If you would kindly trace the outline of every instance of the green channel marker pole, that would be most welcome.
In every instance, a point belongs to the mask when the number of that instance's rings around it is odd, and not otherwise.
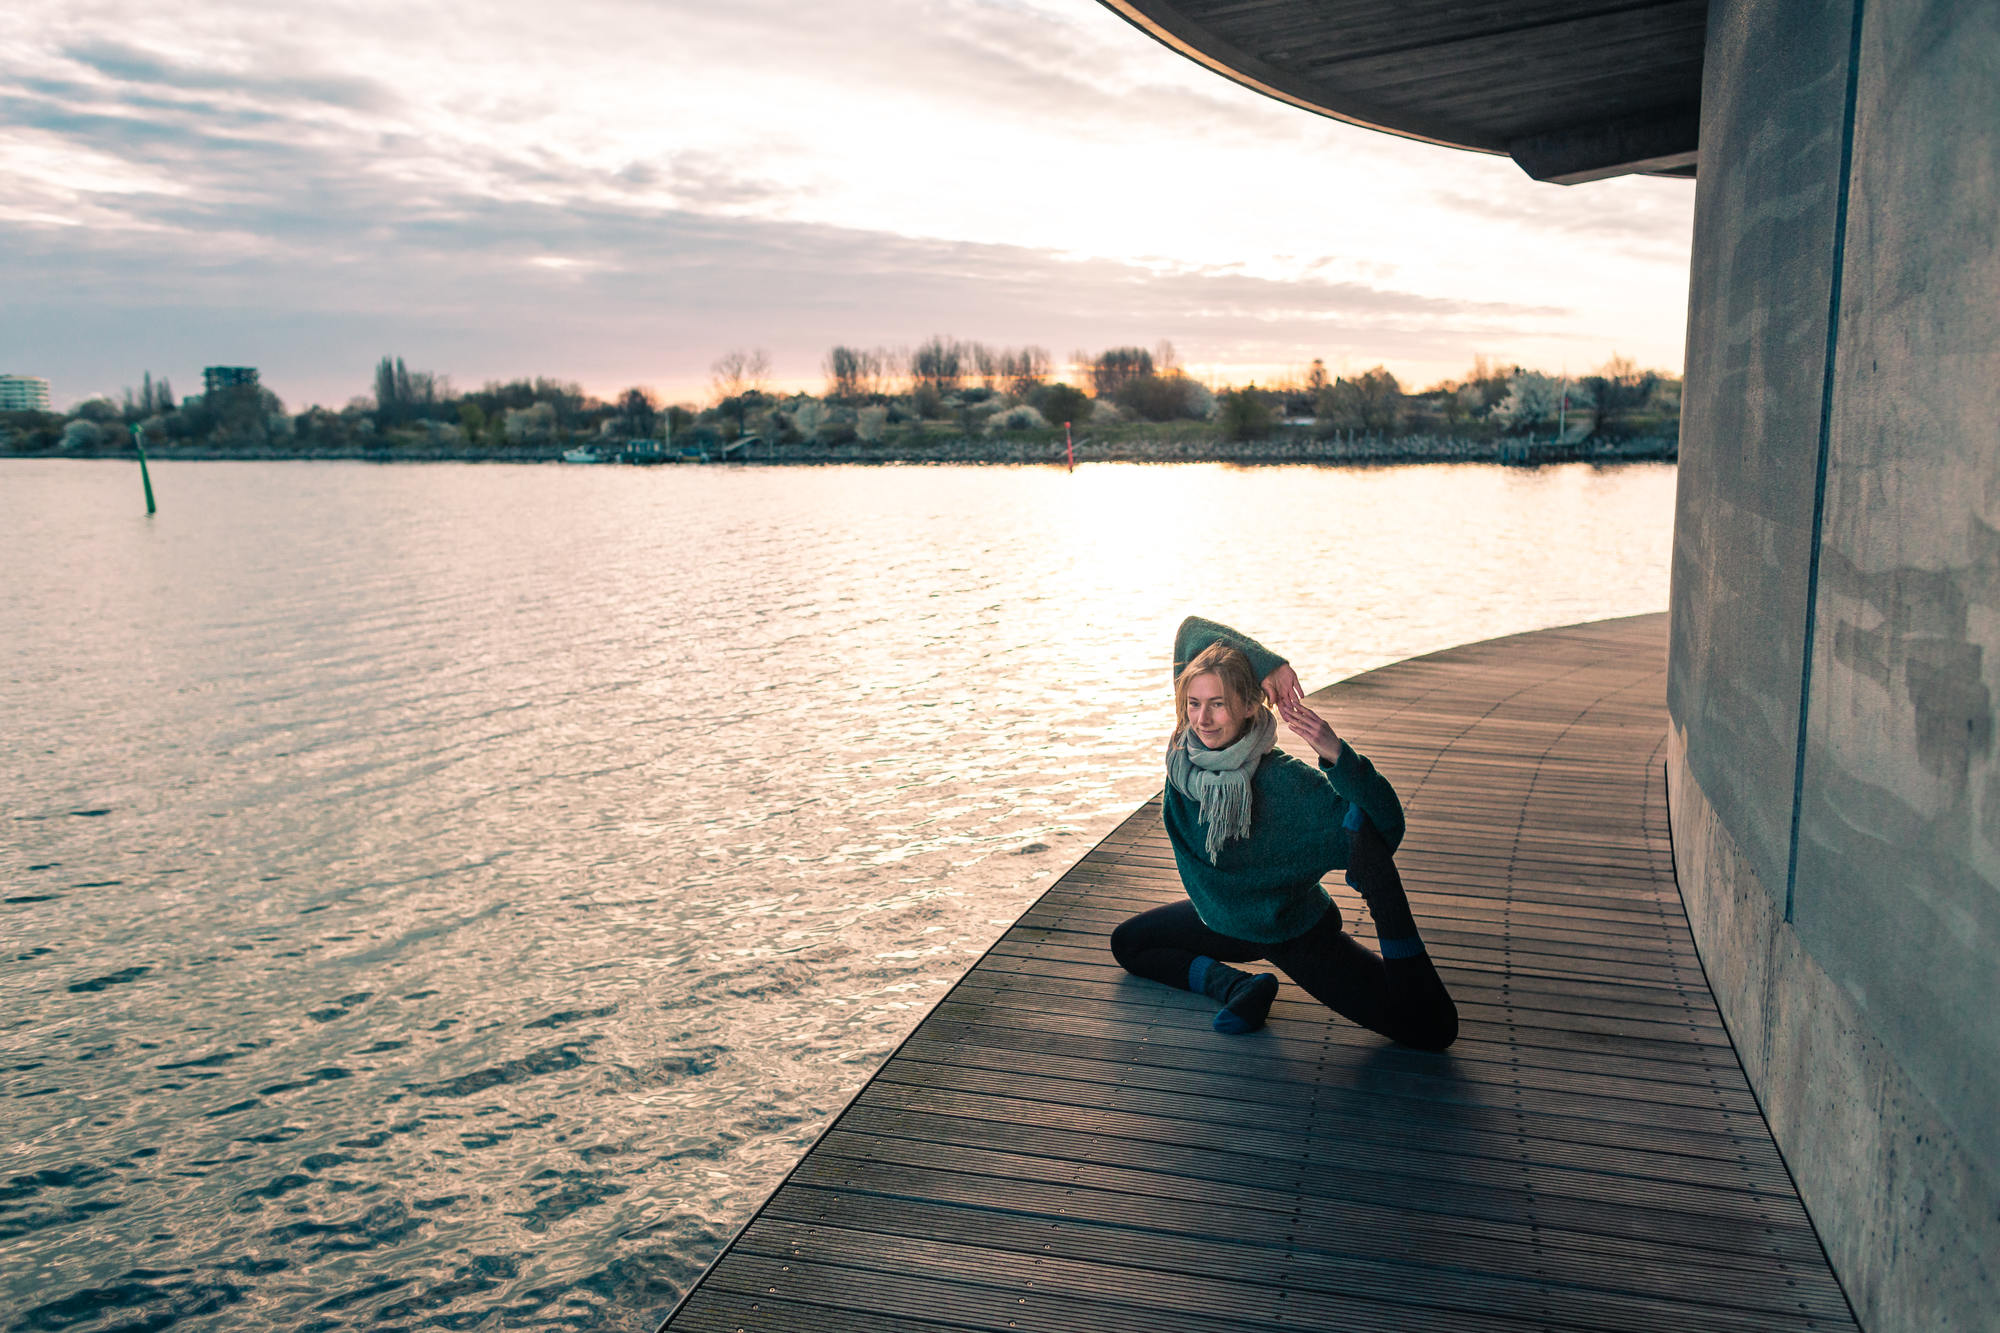
[[[143,432],[140,426],[134,425],[131,430],[141,467],[141,473],[146,502],[147,513],[150,517],[156,513],[156,506],[148,470],[146,453],[143,443]]]

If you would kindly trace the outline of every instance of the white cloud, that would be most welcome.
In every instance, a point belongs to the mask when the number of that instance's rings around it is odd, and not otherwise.
[[[579,0],[559,12],[531,4],[301,7],[274,24],[267,8],[220,0],[160,10],[123,0],[34,4],[14,18],[16,39],[0,58],[0,162],[19,162],[30,188],[0,215],[0,278],[48,295],[53,347],[91,345],[90,332],[138,307],[202,312],[199,337],[257,327],[265,365],[298,364],[292,395],[325,396],[363,371],[301,364],[329,348],[307,325],[363,330],[362,366],[387,349],[466,379],[542,370],[608,388],[620,380],[695,384],[721,343],[769,344],[787,375],[811,375],[827,339],[911,342],[937,329],[1064,350],[1100,338],[1176,341],[1194,364],[1388,363],[1419,380],[1461,367],[1474,351],[1588,365],[1619,349],[1652,364],[1679,364],[1691,187],[1637,178],[1568,190],[1531,183],[1507,161],[1416,145],[1307,115],[1247,92],[1173,55],[1089,0],[855,0],[811,6],[752,0],[726,6]],[[169,341],[140,354],[116,336],[96,344],[139,362],[63,369],[102,383],[168,359],[221,355]],[[590,329],[667,330],[647,358],[624,355]],[[36,349],[0,341],[10,365]]]

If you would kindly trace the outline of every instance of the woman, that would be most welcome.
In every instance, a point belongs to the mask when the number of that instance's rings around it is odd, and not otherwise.
[[[1175,732],[1168,748],[1164,816],[1187,899],[1131,917],[1112,932],[1112,952],[1122,966],[1136,975],[1208,995],[1222,1005],[1212,1021],[1216,1031],[1238,1034],[1261,1028],[1279,985],[1275,975],[1245,973],[1229,964],[1267,958],[1318,1000],[1350,1020],[1408,1046],[1441,1051],[1456,1038],[1458,1016],[1416,929],[1391,853],[1405,831],[1402,809],[1392,786],[1304,703],[1296,675],[1284,659],[1227,627],[1191,617],[1181,627],[1175,642]],[[1341,913],[1318,881],[1341,866],[1370,909],[1381,950],[1378,956],[1343,931]],[[1277,725],[1264,697],[1319,758],[1316,768],[1273,748]]]

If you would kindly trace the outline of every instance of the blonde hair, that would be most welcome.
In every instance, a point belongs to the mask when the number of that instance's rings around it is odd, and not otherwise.
[[[1239,707],[1252,706],[1261,709],[1267,708],[1259,681],[1246,655],[1239,649],[1223,641],[1216,641],[1195,656],[1177,676],[1174,683],[1175,722],[1171,742],[1179,743],[1187,724],[1187,696],[1192,681],[1202,675],[1215,675],[1233,704]]]

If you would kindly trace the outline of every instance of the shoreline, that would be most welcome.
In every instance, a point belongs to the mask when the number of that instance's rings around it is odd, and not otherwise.
[[[1564,441],[1406,436],[1386,438],[1269,439],[1236,443],[1212,440],[1089,442],[1075,449],[1076,463],[1356,464],[1479,463],[1522,465],[1575,462],[1676,462],[1678,440],[1661,437]],[[962,437],[933,442],[869,444],[753,443],[740,456],[706,461],[736,465],[789,466],[862,465],[1065,465],[1063,442]],[[156,447],[147,452],[150,461],[349,461],[379,463],[563,463],[562,453],[577,446],[576,442],[497,448],[425,443],[343,448],[290,448],[273,445]],[[0,454],[0,458],[138,458],[129,446]],[[701,459],[663,458],[619,466],[671,466],[703,463]],[[568,466],[605,466],[615,461],[609,460]]]

